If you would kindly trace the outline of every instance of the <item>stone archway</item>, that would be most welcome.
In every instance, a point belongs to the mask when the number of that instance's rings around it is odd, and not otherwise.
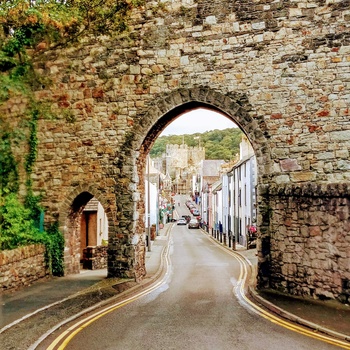
[[[318,186],[306,181],[299,183],[278,183],[273,172],[275,162],[270,150],[269,135],[264,121],[251,110],[248,99],[243,95],[232,93],[225,94],[207,87],[197,87],[192,89],[179,89],[170,94],[162,95],[153,101],[149,108],[140,114],[138,121],[127,135],[118,158],[118,165],[121,170],[117,179],[116,196],[123,199],[118,206],[117,216],[123,218],[123,230],[117,229],[118,243],[127,242],[122,248],[125,254],[122,264],[118,263],[118,256],[109,257],[114,261],[113,269],[109,269],[109,275],[134,275],[140,278],[144,275],[145,242],[143,238],[144,226],[143,184],[146,157],[155,140],[164,128],[180,114],[199,107],[209,108],[224,114],[239,126],[247,136],[255,151],[258,170],[257,214],[258,240],[257,244],[258,256],[257,288],[271,288],[295,295],[306,295],[318,298],[336,298],[340,300],[349,300],[349,293],[346,287],[349,282],[346,264],[348,258],[346,238],[348,230],[348,185],[340,186],[332,184]],[[284,174],[295,171],[295,161],[279,162]],[[331,247],[336,241],[335,235],[341,235],[339,247]],[[328,255],[321,254],[323,247],[327,247]],[[333,272],[333,266],[339,259],[337,271]],[[332,213],[327,212],[328,207],[332,207]],[[323,288],[317,287],[324,284]]]
[[[155,99],[149,107],[143,114],[139,116],[139,121],[127,135],[127,140],[122,147],[118,161],[118,166],[121,170],[120,175],[116,181],[116,196],[122,200],[118,206],[117,216],[123,219],[123,227],[129,227],[130,231],[117,230],[124,238],[128,237],[127,249],[134,258],[131,265],[124,267],[135,271],[136,277],[142,277],[144,273],[144,255],[145,249],[144,234],[144,205],[142,195],[144,191],[144,177],[146,157],[156,139],[165,127],[181,114],[197,108],[207,108],[223,114],[237,124],[248,137],[256,153],[259,177],[258,183],[262,183],[267,176],[266,171],[270,162],[270,157],[262,123],[258,123],[259,118],[255,115],[253,117],[249,102],[244,94],[230,93],[224,94],[208,87],[197,87],[190,89],[179,89],[169,94],[162,95]],[[109,270],[110,275],[124,275],[126,270],[124,272],[114,268]],[[118,261],[118,255],[110,258],[114,261]]]

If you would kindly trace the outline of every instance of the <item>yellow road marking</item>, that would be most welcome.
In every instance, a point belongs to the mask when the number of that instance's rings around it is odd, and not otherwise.
[[[248,277],[247,260],[240,255],[223,247],[206,235],[210,239],[219,247],[228,254],[232,256],[239,262],[240,268],[240,274],[238,280],[238,284],[236,288],[238,296],[244,301],[247,307],[254,312],[273,323],[277,324],[287,329],[342,348],[350,350],[350,345],[348,342],[336,339],[323,334],[317,333],[314,332],[278,317],[271,313],[263,309],[251,301],[247,296],[244,288]],[[50,345],[46,350],[54,350],[57,345],[62,342],[56,350],[64,350],[71,340],[81,331],[100,318],[111,312],[128,304],[153,291],[163,284],[167,277],[167,272],[162,280],[152,286],[144,291],[136,295],[114,305],[104,309],[78,322],[59,335]],[[165,258],[167,261],[167,265],[169,265],[168,256],[168,249]]]
[[[77,334],[85,328],[100,318],[115,310],[127,305],[145,295],[150,293],[164,283],[164,279],[161,281],[144,291],[140,293],[133,297],[131,297],[124,301],[116,304],[110,307],[104,309],[76,323],[70,327],[58,336],[50,345],[46,350],[52,350],[64,339],[65,339],[62,343],[57,349],[61,350],[65,348],[72,339]]]
[[[127,305],[132,302],[150,293],[165,283],[165,282],[168,277],[168,269],[167,271],[161,280],[138,294],[118,303],[103,309],[84,319],[76,323],[63,332],[48,346],[47,350],[54,350],[59,343],[62,342],[57,348],[57,350],[64,350],[71,340],[81,331],[100,318],[115,310]],[[169,266],[168,247],[166,249],[165,257],[162,256],[161,258],[166,260],[166,265]]]
[[[228,254],[232,256],[239,262],[240,266],[240,275],[238,280],[237,293],[239,297],[241,297],[248,307],[257,314],[263,317],[271,322],[293,331],[325,342],[342,348],[350,350],[350,346],[349,342],[338,339],[319,333],[315,333],[315,331],[311,331],[306,328],[297,325],[273,314],[263,309],[256,304],[251,301],[247,296],[244,288],[248,275],[247,264],[248,264],[247,260],[240,255],[223,247],[218,243],[206,235],[210,240],[214,241],[215,244]]]

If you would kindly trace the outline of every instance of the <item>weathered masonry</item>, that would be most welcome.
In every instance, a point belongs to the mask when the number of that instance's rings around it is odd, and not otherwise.
[[[44,194],[44,203],[47,208],[46,221],[58,220],[66,238],[65,264],[67,274],[79,271],[79,214],[88,200],[94,196],[101,202],[107,212],[109,224],[108,275],[141,277],[145,274],[144,261],[145,252],[143,186],[145,159],[153,143],[164,127],[180,114],[193,108],[202,107],[221,112],[236,123],[248,137],[255,150],[258,164],[258,211],[259,245],[258,286],[269,287],[295,294],[335,298],[346,302],[350,294],[350,159],[350,5],[348,0],[281,1],[260,0],[164,0],[147,2],[144,8],[133,15],[129,33],[117,38],[105,37],[86,39],[78,45],[62,50],[49,52],[37,66],[38,73],[49,77],[53,83],[37,91],[37,99],[51,101],[58,120],[39,120],[39,153],[33,178],[34,189]],[[25,105],[19,100],[12,100],[3,111],[14,123]]]

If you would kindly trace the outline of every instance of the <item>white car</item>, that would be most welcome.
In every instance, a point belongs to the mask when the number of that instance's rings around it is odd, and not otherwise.
[[[188,222],[184,219],[182,218],[177,221],[177,225],[186,225],[187,223]]]
[[[191,219],[189,223],[188,222],[188,227],[189,229],[194,228],[199,229],[200,226],[198,220],[196,219]]]

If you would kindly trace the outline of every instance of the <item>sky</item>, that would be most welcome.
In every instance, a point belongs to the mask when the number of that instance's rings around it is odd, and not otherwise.
[[[236,127],[236,125],[226,117],[216,112],[200,108],[186,113],[182,115],[175,120],[164,129],[160,136],[177,135],[187,134],[202,133],[213,130],[218,129],[220,130],[230,128]]]

